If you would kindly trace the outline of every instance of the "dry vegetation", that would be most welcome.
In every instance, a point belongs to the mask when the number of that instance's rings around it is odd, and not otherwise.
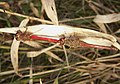
[[[44,53],[34,58],[30,58],[26,57],[26,52],[32,51],[36,49],[31,47],[25,44],[20,44],[19,51],[19,73],[23,75],[23,77],[20,77],[14,72],[10,57],[10,50],[11,42],[13,38],[13,35],[4,33],[0,33],[0,84],[28,84],[28,83],[32,84],[34,81],[34,84],[120,84],[120,55],[119,51],[109,50],[103,50],[92,48],[71,48],[67,46],[66,47],[67,54],[69,65],[67,64],[66,59],[64,52],[64,50],[61,46],[51,49],[50,51],[55,54],[63,60],[65,60],[63,62],[55,59],[48,54]],[[98,14],[102,15],[118,13],[120,12],[120,1],[118,0],[55,0],[57,14],[58,14],[59,23],[61,24],[65,24],[78,27],[82,27],[91,29],[111,34],[117,38],[118,42],[120,42],[120,36],[119,38],[120,29],[119,31],[120,25],[120,21],[115,22],[111,23],[105,24],[105,28],[99,27],[93,22],[94,17]],[[8,10],[5,12],[1,12],[0,10],[0,28],[7,27],[19,26],[20,22],[25,18],[25,14],[27,18],[27,16],[34,17],[28,24],[29,25],[41,24],[41,18],[42,20],[43,18],[42,23],[49,23],[50,25],[50,21],[46,22],[46,20],[49,20],[47,16],[43,10],[42,12],[42,6],[40,0],[19,0],[21,1],[13,0],[2,0],[7,2],[8,3],[0,4],[0,9],[4,10]],[[54,44],[51,44],[53,43],[37,41],[41,44],[41,50],[50,46]],[[11,15],[10,13],[5,13],[8,11],[13,12],[15,13]]]

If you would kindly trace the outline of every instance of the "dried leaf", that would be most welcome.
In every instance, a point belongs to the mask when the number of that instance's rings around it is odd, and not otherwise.
[[[53,53],[49,51],[47,51],[59,45],[59,43],[56,44],[52,46],[39,51],[29,52],[27,53],[27,57],[35,57],[43,53],[45,53],[50,56],[62,62],[63,62],[63,60]]]
[[[57,59],[59,61],[63,62],[63,60],[53,53],[49,51],[44,52],[51,57]]]
[[[19,0],[18,3],[19,6],[21,6],[21,4],[29,4],[30,1],[28,0]]]
[[[38,42],[30,41],[23,41],[23,43],[24,43],[35,48],[40,48],[41,47]]]
[[[21,41],[18,41],[14,38],[13,42],[11,46],[11,52],[10,50],[11,56],[11,61],[14,69],[17,74],[18,72],[18,50],[20,42]]]
[[[35,16],[39,17],[40,16],[38,11],[37,8],[36,9],[34,5],[31,1],[30,6],[31,10],[32,10],[35,15]]]
[[[58,81],[58,76],[54,81],[54,83],[52,84],[59,84]]]
[[[112,14],[104,15],[97,15],[94,19],[93,21],[101,28],[103,32],[107,33],[106,27],[105,27],[104,23],[109,23],[116,22],[120,20],[120,13],[116,14]]]
[[[27,55],[29,57],[34,57],[38,56],[38,55],[43,53],[59,45],[59,43],[56,44],[50,47],[43,49],[40,51],[28,52]]]
[[[115,33],[115,34],[120,33],[120,27]]]
[[[59,61],[63,62],[63,60],[53,53],[49,51],[42,52],[40,51],[31,51],[33,52],[28,52],[27,55],[27,57],[36,57],[43,53],[45,53],[51,57],[57,59]],[[43,48],[43,50],[44,50],[44,49]]]
[[[120,50],[120,44],[116,42],[112,43],[112,45]]]
[[[8,3],[6,2],[0,2],[0,6],[2,6],[6,9],[10,9],[10,7]]]
[[[107,28],[106,30],[105,24],[101,23],[96,23],[104,33],[107,33]]]
[[[20,27],[22,27],[26,26],[29,21],[29,18],[25,18],[27,19],[22,20],[19,26]]]
[[[56,9],[54,0],[41,0],[43,6],[45,10],[47,15],[51,20],[54,24],[58,25],[58,21]]]
[[[115,14],[102,15],[97,15],[94,19],[93,21],[97,23],[110,23],[120,21],[120,13],[116,14],[118,13],[113,13]]]
[[[43,84],[41,78],[40,79],[40,84]]]

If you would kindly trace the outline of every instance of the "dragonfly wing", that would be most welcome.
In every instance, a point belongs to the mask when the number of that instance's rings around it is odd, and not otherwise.
[[[107,34],[92,30],[88,29],[73,27],[64,25],[60,26],[54,25],[36,25],[32,26],[28,26],[28,31],[34,33],[32,34],[43,36],[41,35],[48,37],[53,37],[60,38],[61,35],[65,35],[66,37],[71,35],[72,34],[76,33],[80,35],[78,36],[87,37],[95,37],[108,39],[114,42],[116,42],[116,39],[111,35]]]
[[[102,46],[112,46],[112,42],[109,40],[101,38],[96,38],[88,37],[86,38],[81,38],[80,40],[89,44],[97,45]]]
[[[65,30],[65,27],[64,26],[50,25],[37,25],[33,26],[29,26],[28,28],[28,32],[29,31],[36,35],[41,35],[51,37],[58,37],[62,34],[64,34],[70,32],[70,28],[69,30]]]

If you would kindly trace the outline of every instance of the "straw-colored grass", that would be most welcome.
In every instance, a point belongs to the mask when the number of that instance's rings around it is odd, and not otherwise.
[[[120,51],[109,50],[101,49],[103,50],[92,48],[86,48],[82,47],[78,48],[72,48],[67,46],[66,45],[64,50],[62,46],[58,46],[50,50],[50,52],[46,52],[46,48],[52,48],[50,47],[55,45],[54,44],[49,42],[37,41],[40,45],[41,46],[39,50],[43,50],[40,52],[45,52],[36,57],[32,58],[26,57],[26,53],[30,51],[37,51],[38,49],[29,46],[23,43],[20,44],[19,51],[19,58],[18,56],[19,61],[19,65],[18,73],[23,75],[21,76],[23,77],[18,76],[15,72],[11,62],[10,55],[10,49],[13,38],[11,34],[9,39],[5,33],[0,33],[0,84],[55,84],[120,84]],[[118,0],[55,0],[56,10],[58,18],[59,23],[62,24],[70,25],[71,26],[82,27],[99,31],[100,32],[108,33],[112,35],[120,42],[120,36],[119,38],[120,29],[119,31],[120,25],[120,21],[119,16],[117,20],[111,21],[114,19],[109,19],[111,23],[100,24],[98,20],[96,22],[92,20],[98,15],[119,14],[120,14],[120,1]],[[30,18],[30,22],[26,25],[32,25],[44,23],[49,24],[55,24],[55,22],[51,22],[50,20],[42,9],[42,5],[40,1],[41,0],[8,0],[5,4],[5,2],[0,3],[0,26],[1,28],[5,27],[9,27],[18,26],[24,18]]]

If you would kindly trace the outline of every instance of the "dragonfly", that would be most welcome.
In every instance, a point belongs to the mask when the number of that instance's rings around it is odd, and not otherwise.
[[[93,30],[82,28],[75,27],[64,25],[45,25],[41,24],[39,25],[27,26],[23,27],[19,27],[5,28],[0,28],[0,32],[2,32],[14,34],[16,35],[16,39],[19,40],[25,41],[34,40],[38,40],[51,42],[56,43],[60,43],[60,45],[67,45],[71,47],[79,47],[96,48],[101,49],[114,50],[118,50],[116,49],[120,50],[120,46],[117,42],[116,38],[111,35],[100,32]]]
[[[11,48],[11,61],[16,74],[20,75],[18,76],[22,76],[22,75],[18,73],[18,49],[20,42],[22,42],[26,43],[27,40],[28,42],[27,44],[31,43],[28,41],[38,40],[51,42],[56,44],[46,49],[41,50],[39,53],[33,52],[27,53],[29,54],[26,56],[33,57],[39,56],[37,55],[45,52],[45,54],[47,50],[48,51],[53,48],[60,45],[66,45],[68,46],[75,47],[79,47],[96,48],[100,49],[115,50],[120,50],[120,46],[117,42],[116,38],[111,35],[107,34],[92,30],[88,29],[74,27],[70,26],[62,25],[47,25],[39,24],[41,25],[26,26],[22,26],[9,28],[0,28],[0,32],[10,33],[15,35],[15,36],[12,43]],[[62,60],[56,56],[56,60],[57,59],[62,62]],[[39,48],[40,46],[37,44],[37,45]],[[65,50],[64,46],[63,47],[64,51]],[[34,45],[36,45],[36,44],[35,42]]]

